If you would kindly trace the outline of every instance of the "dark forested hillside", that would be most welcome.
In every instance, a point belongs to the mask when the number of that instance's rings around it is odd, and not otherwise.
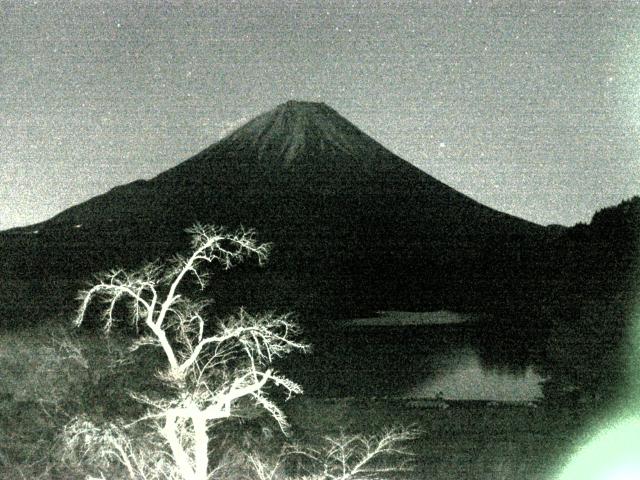
[[[630,380],[629,357],[634,346],[633,331],[640,305],[640,196],[596,212],[589,224],[579,224],[567,230],[551,244],[547,274],[549,287],[542,294],[538,303],[543,310],[551,328],[548,337],[548,352],[551,369],[562,372],[565,379],[557,375],[547,386],[551,392],[561,384],[571,384],[580,390],[613,398]]]

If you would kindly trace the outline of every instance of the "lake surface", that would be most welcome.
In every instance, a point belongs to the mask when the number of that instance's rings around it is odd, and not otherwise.
[[[446,312],[409,313],[397,312],[385,312],[373,319],[353,319],[346,328],[314,332],[304,336],[312,343],[313,353],[304,356],[296,355],[285,368],[289,375],[303,386],[306,395],[332,397],[434,398],[441,393],[445,399],[458,400],[530,401],[542,398],[542,378],[538,373],[540,341],[535,335],[494,323],[488,324],[485,318]]]

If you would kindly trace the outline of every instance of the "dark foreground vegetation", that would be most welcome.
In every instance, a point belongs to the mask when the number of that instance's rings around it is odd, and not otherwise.
[[[536,407],[451,402],[446,409],[419,408],[397,400],[324,401],[305,397],[282,403],[291,422],[294,438],[311,445],[332,434],[373,434],[386,425],[416,425],[423,433],[407,443],[415,454],[412,478],[520,478],[549,478],[581,439],[592,423],[620,399],[634,381],[628,360],[636,347],[632,333],[634,311],[638,305],[638,281],[640,199],[635,199],[597,213],[591,224],[558,229],[545,238],[544,251],[522,249],[517,262],[521,269],[503,270],[500,282],[480,284],[480,291],[495,321],[487,326],[487,332],[501,333],[501,321],[509,322],[512,331],[522,324],[521,334],[536,336],[542,345],[540,355],[548,380],[545,384],[545,400]],[[72,418],[88,414],[109,421],[120,417],[136,419],[145,411],[126,391],[163,391],[154,376],[159,360],[150,355],[127,357],[127,330],[107,341],[96,332],[100,324],[88,320],[86,330],[74,331],[70,328],[71,309],[78,305],[68,300],[81,284],[77,278],[51,276],[46,268],[42,275],[23,275],[18,271],[5,272],[2,305],[3,334],[0,343],[0,478],[84,478],[85,473],[75,461],[64,456],[60,433]],[[248,445],[258,445],[275,455],[282,440],[276,425],[265,416],[254,416],[221,430],[215,442],[226,451],[241,451]],[[221,283],[218,308],[222,314],[236,306],[235,291],[247,294],[249,305],[260,306],[265,289],[257,269],[241,267],[239,275]],[[316,330],[327,310],[321,307],[315,314],[306,311]],[[313,305],[332,302],[336,298],[319,292]],[[256,290],[244,288],[248,279],[257,285]],[[334,317],[347,316],[354,310],[347,308]],[[463,307],[477,306],[478,297]],[[285,297],[292,284],[284,282]]]
[[[391,474],[387,478],[436,479],[550,479],[581,443],[584,437],[607,411],[602,402],[585,400],[582,395],[528,405],[493,404],[486,402],[447,402],[446,409],[438,403],[422,405],[395,399],[323,399],[303,396],[287,401],[276,396],[291,424],[291,437],[286,439],[268,415],[231,421],[212,438],[224,450],[245,452],[247,448],[258,448],[266,455],[276,456],[285,440],[309,446],[318,445],[325,436],[356,435],[375,435],[386,427],[402,425],[417,428],[422,434],[406,444],[406,448],[416,455],[410,458],[412,471]],[[98,421],[110,422],[120,418],[136,419],[145,413],[145,409],[128,395],[127,391],[162,392],[162,387],[153,376],[162,360],[147,354],[130,358],[126,349],[130,340],[119,334],[109,339],[90,331],[70,332],[68,325],[4,332],[1,337],[0,367],[3,373],[0,395],[0,478],[84,479],[86,471],[74,461],[64,457],[63,428],[73,417],[86,415]]]
[[[523,405],[505,405],[482,402],[449,402],[448,409],[437,406],[415,406],[406,401],[389,399],[322,399],[303,396],[280,402],[291,424],[291,436],[288,440],[307,445],[321,444],[323,437],[355,434],[374,435],[386,427],[402,425],[418,427],[422,434],[405,445],[416,456],[410,457],[413,471],[389,475],[390,478],[433,479],[549,479],[577,446],[588,426],[594,422],[593,405],[588,403]],[[0,478],[82,479],[85,474],[77,465],[63,458],[62,429],[72,417],[84,414],[110,422],[121,416],[136,418],[145,410],[127,395],[127,390],[151,392],[159,387],[152,374],[159,364],[159,359],[136,357],[125,363],[127,341],[118,334],[107,340],[101,335],[84,331],[70,333],[66,325],[4,333],[0,339],[2,346],[0,358],[3,378],[0,394]],[[285,438],[266,414],[242,421],[233,421],[214,438],[226,448],[244,449],[249,445],[260,445],[265,453],[276,454]]]
[[[195,224],[189,231],[193,240],[186,255],[178,254],[164,262],[150,262],[134,270],[114,269],[96,276],[94,282],[78,294],[81,303],[73,324],[81,328],[87,318],[97,318],[105,336],[122,326],[125,332],[117,341],[83,342],[64,334],[51,344],[51,332],[43,335],[48,342],[20,351],[18,337],[6,338],[6,419],[39,406],[59,433],[45,436],[40,422],[40,443],[38,464],[45,464],[41,473],[29,472],[31,477],[49,475],[58,468],[66,478],[79,475],[88,478],[128,478],[132,480],[288,479],[345,480],[387,476],[407,469],[403,458],[408,452],[403,444],[418,437],[418,430],[402,427],[387,428],[376,434],[354,434],[325,437],[321,445],[284,444],[274,437],[274,430],[287,434],[291,426],[272,391],[289,397],[303,392],[299,385],[273,369],[275,360],[296,350],[305,351],[308,346],[297,339],[298,327],[288,316],[269,313],[251,315],[243,309],[231,316],[210,318],[209,301],[185,294],[187,279],[203,290],[210,278],[205,266],[218,263],[226,270],[251,257],[263,262],[271,246],[256,242],[253,232],[243,229],[232,233],[215,226]],[[28,432],[12,439],[16,445],[33,439]],[[3,426],[12,435],[24,424]],[[244,423],[258,421],[257,435]],[[3,453],[3,463],[12,468],[10,458]],[[20,465],[13,474],[26,476]],[[89,332],[95,336],[95,325],[89,325]]]

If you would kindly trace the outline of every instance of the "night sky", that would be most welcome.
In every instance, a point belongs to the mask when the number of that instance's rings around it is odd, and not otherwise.
[[[628,1],[523,2],[262,1],[186,2],[8,1],[0,0],[0,229],[42,221],[68,207],[124,183],[153,176],[181,162],[256,115],[290,99],[323,101],[392,151],[451,186],[489,206],[542,224],[587,222],[596,210],[640,193],[640,3]]]

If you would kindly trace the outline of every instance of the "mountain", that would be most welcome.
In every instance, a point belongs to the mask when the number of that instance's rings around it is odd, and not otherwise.
[[[275,210],[282,210],[281,201],[296,203],[324,201],[335,197],[349,202],[358,199],[353,206],[359,214],[363,201],[368,211],[372,201],[384,217],[391,217],[389,210],[415,221],[414,228],[424,228],[421,234],[428,235],[434,230],[425,220],[426,216],[448,232],[475,235],[480,230],[486,233],[526,233],[540,229],[528,222],[490,209],[461,194],[396,156],[324,104],[290,101],[258,117],[188,160],[148,181],[140,180],[114,189],[109,192],[67,210],[47,221],[21,230],[45,230],[80,224],[85,225],[116,223],[172,222],[165,210],[179,211],[194,220],[219,215],[248,219],[271,226]],[[221,202],[232,211],[211,212]],[[357,228],[357,223],[348,219],[347,211],[343,211],[344,220]],[[401,219],[385,218],[394,223]],[[238,203],[230,206],[229,198]],[[400,199],[400,205],[391,202]]]
[[[245,280],[232,280],[221,296],[234,304],[234,289],[239,288],[257,305],[281,308],[351,311],[384,308],[479,308],[500,285],[512,290],[513,275],[524,275],[517,262],[538,256],[546,228],[486,207],[440,182],[383,147],[325,104],[290,101],[252,120],[217,143],[150,180],[123,185],[66,210],[47,221],[0,234],[0,253],[7,259],[5,271],[14,276],[50,276],[77,278],[117,264],[132,265],[147,259],[168,254],[186,245],[183,229],[197,221],[233,227],[241,225],[256,228],[260,239],[276,244],[271,264],[264,272],[241,268]]]

